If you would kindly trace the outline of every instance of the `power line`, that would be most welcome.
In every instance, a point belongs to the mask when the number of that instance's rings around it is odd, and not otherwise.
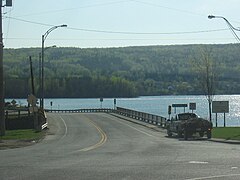
[[[43,23],[31,21],[18,18],[8,16],[4,16],[4,18],[12,19],[23,22],[33,24],[45,26],[51,27],[55,25]]]
[[[20,17],[32,16],[36,15],[47,14],[57,13],[67,11],[71,11],[80,9],[89,8],[104,6],[116,4],[123,3],[131,1],[132,0],[120,0],[122,1],[110,2],[102,3],[89,5],[78,7],[70,8],[55,10],[41,12],[28,14],[17,16]]]
[[[135,32],[119,31],[112,31],[102,30],[90,29],[76,28],[68,27],[68,29],[81,31],[92,32],[99,33],[116,34],[134,35],[176,35],[187,34],[191,34],[208,33],[210,32],[225,31],[229,29],[220,29],[208,30],[194,31],[178,32]]]
[[[149,2],[137,0],[130,0],[133,2],[140,3],[138,4],[143,4],[148,6],[152,6],[158,8],[162,8],[167,9],[173,11],[181,12],[187,14],[189,14],[197,16],[201,16],[205,18],[206,14],[202,14],[186,10],[174,8],[166,6],[164,6],[162,5]],[[239,20],[231,20],[231,21],[236,23],[240,23]]]
[[[157,8],[162,8],[174,11],[176,11],[189,14],[200,16],[204,16],[205,18],[205,15],[203,14],[193,12],[185,10],[174,8],[161,5],[153,3],[143,1],[137,0],[130,0],[137,3],[146,5],[150,6],[159,7]]]
[[[227,21],[227,24],[229,28],[235,39],[239,42],[240,42],[240,39],[234,30],[238,30],[239,32],[239,30],[235,28]]]
[[[75,39],[67,38],[53,38],[50,40],[55,41],[157,41],[161,40],[165,41],[172,40],[178,41],[187,40],[193,41],[200,40],[231,40],[234,38],[183,38],[178,39],[180,38],[73,38]],[[10,38],[5,38],[3,39],[12,40],[30,40],[39,41],[39,39],[37,38],[19,37],[8,37]]]
[[[82,31],[96,33],[114,34],[132,35],[175,35],[192,34],[206,33],[215,32],[224,31],[229,30],[225,28],[223,29],[218,29],[206,30],[194,31],[176,32],[136,32],[120,31],[102,30],[93,29],[79,28],[71,27],[67,27],[67,29],[79,31]],[[12,19],[19,21],[23,21],[22,22],[34,24],[39,25],[51,27],[55,25],[42,23],[26,20],[22,19],[13,17],[5,16],[3,17],[7,18]]]

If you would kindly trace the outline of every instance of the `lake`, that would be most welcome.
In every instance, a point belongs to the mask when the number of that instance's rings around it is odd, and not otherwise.
[[[117,106],[136,110],[153,114],[159,115],[168,118],[168,106],[174,104],[183,104],[196,103],[196,108],[195,113],[204,118],[208,118],[208,102],[205,96],[144,96],[136,98],[117,98]],[[45,99],[44,103],[46,109],[51,109],[50,102],[53,102],[52,109],[69,109],[92,108],[114,108],[114,98],[104,98],[102,104],[99,98],[94,98],[90,99],[86,98],[71,99],[67,98],[61,99]],[[240,95],[214,95],[214,101],[229,101],[229,113],[226,113],[226,126],[240,126]],[[218,126],[223,126],[223,122],[224,116],[222,113],[217,115],[218,122]],[[26,99],[15,99],[17,103],[22,105],[26,105],[27,103]],[[177,108],[176,113],[184,112],[184,109],[182,108]],[[214,113],[212,116],[214,127],[215,123],[216,116]],[[185,112],[191,112],[190,108],[186,108]],[[13,99],[7,99],[4,101],[10,101]],[[172,109],[172,113],[174,113],[174,109]]]

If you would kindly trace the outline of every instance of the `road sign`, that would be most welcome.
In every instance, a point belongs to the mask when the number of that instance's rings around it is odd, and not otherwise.
[[[172,104],[172,107],[188,107],[188,104]]]
[[[12,5],[12,0],[6,0],[6,5],[7,7],[11,7]]]
[[[188,107],[188,104],[172,104],[172,106],[174,109],[174,113],[176,113],[176,108],[183,107],[184,108],[184,112],[185,112],[185,108]]]
[[[215,113],[229,113],[229,101],[213,101],[212,106],[212,112]]]
[[[189,103],[189,109],[192,110],[196,110],[196,103]]]
[[[27,102],[31,105],[35,107],[37,103],[37,98],[32,94],[31,93],[28,97]]]

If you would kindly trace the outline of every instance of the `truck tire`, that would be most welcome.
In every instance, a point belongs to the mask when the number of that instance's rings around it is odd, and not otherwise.
[[[204,136],[204,132],[199,132],[199,136],[202,137]]]
[[[177,131],[179,132],[177,133],[179,138],[182,138],[183,136],[181,131]]]
[[[168,137],[172,137],[172,133],[168,128],[167,131]]]
[[[212,135],[211,130],[207,130],[207,138],[210,139],[211,139]]]

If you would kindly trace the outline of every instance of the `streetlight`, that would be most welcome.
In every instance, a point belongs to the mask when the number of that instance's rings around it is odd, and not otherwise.
[[[44,43],[48,35],[54,30],[60,27],[66,27],[68,26],[64,24],[62,25],[54,26],[50,28],[50,29],[46,31],[46,33],[42,35],[42,60],[41,69],[42,67],[41,73],[42,77],[41,81],[42,79],[41,84],[41,95],[40,108],[44,109],[44,52],[45,48],[44,47]]]
[[[208,18],[211,19],[216,18],[220,18],[224,20],[227,24],[231,31],[233,35],[236,39],[236,40],[240,42],[240,38],[238,36],[235,31],[240,31],[240,28],[235,28],[225,17],[221,16],[219,16],[209,15]]]
[[[38,95],[40,99],[40,105],[42,100],[40,97],[41,97],[41,70],[42,64],[41,66],[42,62],[41,61],[42,55],[40,54],[42,54],[40,51],[39,56],[39,94]],[[55,45],[52,46],[46,47],[45,46],[44,51],[46,51],[48,49],[58,47]]]

